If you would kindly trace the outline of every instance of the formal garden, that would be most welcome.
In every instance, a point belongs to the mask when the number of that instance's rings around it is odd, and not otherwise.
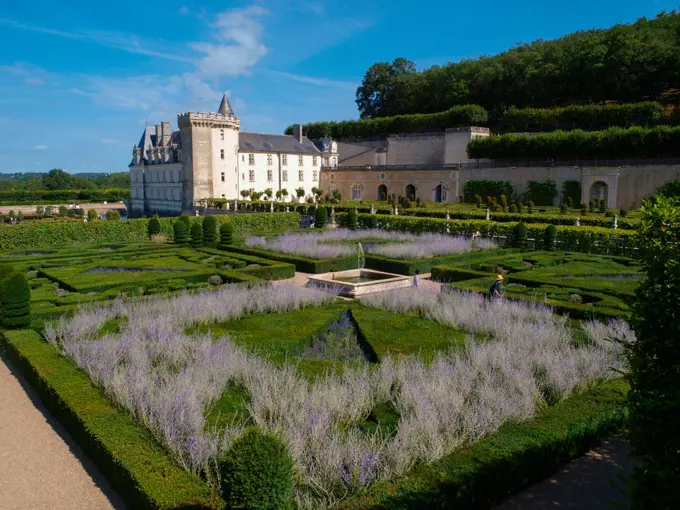
[[[39,223],[0,227],[0,296],[3,348],[131,508],[342,508],[489,507],[552,472],[625,425],[629,349],[638,343],[629,321],[634,314],[636,290],[649,275],[647,267],[634,257],[638,244],[623,246],[612,230],[585,226],[587,234],[572,234],[575,227],[511,222],[499,224],[338,211],[331,229],[326,208],[316,208],[317,229],[299,229],[300,214],[292,212],[59,224],[51,231]],[[403,275],[430,273],[441,285],[377,293],[353,301],[292,281],[296,273],[316,274],[347,270],[359,267]],[[488,288],[498,273],[504,276],[504,300],[488,300]],[[647,235],[630,230],[630,239]]]

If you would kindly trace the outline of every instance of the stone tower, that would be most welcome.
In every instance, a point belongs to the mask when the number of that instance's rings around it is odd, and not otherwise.
[[[182,152],[182,173],[181,178],[183,187],[182,206],[183,210],[190,210],[202,200],[213,197],[219,197],[225,194],[234,195],[227,192],[235,187],[237,178],[240,121],[234,114],[226,94],[224,94],[217,113],[189,112],[178,115]]]

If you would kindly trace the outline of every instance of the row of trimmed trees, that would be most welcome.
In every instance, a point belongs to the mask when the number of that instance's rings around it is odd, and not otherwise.
[[[218,231],[216,218],[212,215],[208,215],[204,217],[202,222],[196,221],[192,223],[188,215],[184,214],[179,217],[177,221],[173,224],[173,241],[177,244],[191,244],[191,246],[196,248],[205,246],[212,247],[221,247],[233,244],[233,225],[229,222],[222,224]],[[151,238],[161,234],[161,226],[159,217],[155,216],[149,221],[148,228],[148,233]]]

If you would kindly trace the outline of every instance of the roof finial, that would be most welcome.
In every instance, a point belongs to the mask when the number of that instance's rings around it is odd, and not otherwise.
[[[226,115],[234,115],[234,113],[229,102],[226,92],[225,94],[224,92],[223,97],[220,106],[218,110],[218,113]]]

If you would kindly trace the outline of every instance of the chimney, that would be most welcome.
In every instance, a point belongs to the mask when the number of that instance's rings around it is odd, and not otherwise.
[[[298,143],[302,143],[303,133],[303,128],[301,124],[295,124],[293,127],[293,135],[298,142]]]
[[[161,132],[162,146],[165,147],[169,146],[171,135],[170,122],[162,122],[161,125]]]

